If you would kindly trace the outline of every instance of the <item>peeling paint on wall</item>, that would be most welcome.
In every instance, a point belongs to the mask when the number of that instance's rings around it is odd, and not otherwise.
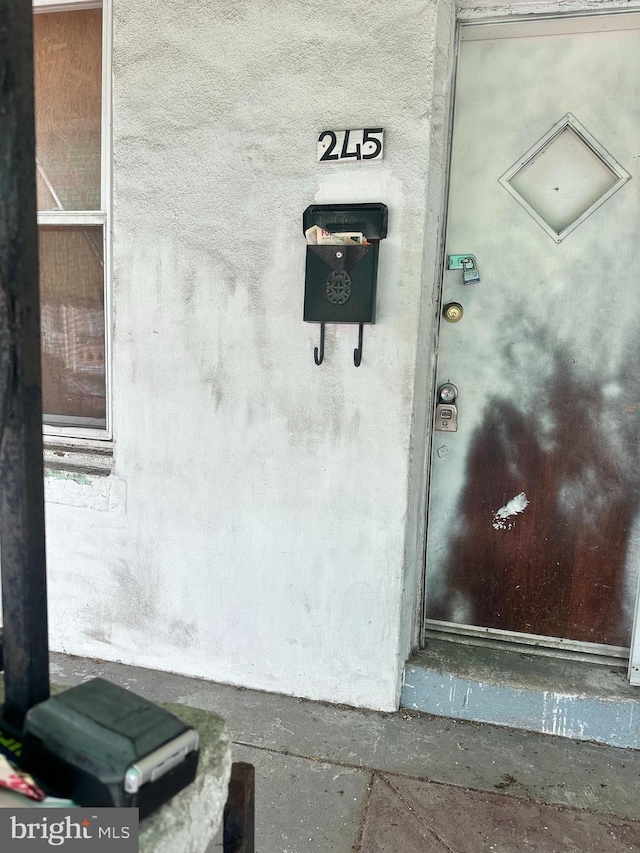
[[[125,483],[114,477],[97,477],[90,479],[86,474],[52,469],[45,469],[44,489],[45,493],[45,504],[60,504],[65,506],[89,509],[104,512],[116,512],[125,508],[126,490]]]
[[[91,480],[89,480],[86,474],[48,468],[45,468],[44,472],[46,477],[51,477],[60,480],[71,480],[82,485],[91,485]]]

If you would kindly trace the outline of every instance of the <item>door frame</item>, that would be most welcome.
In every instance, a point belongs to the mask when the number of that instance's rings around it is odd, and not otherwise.
[[[557,658],[566,657],[617,666],[628,660],[628,677],[631,684],[640,685],[640,574],[638,580],[630,648],[589,643],[565,639],[429,620],[426,616],[427,588],[427,537],[429,526],[431,471],[434,436],[433,427],[433,398],[428,410],[426,453],[424,544],[419,601],[419,644],[422,649],[429,638],[445,638],[454,636],[458,641],[507,649],[511,648]],[[628,8],[575,8],[567,12],[549,10],[527,15],[509,15],[509,7],[503,7],[504,14],[495,14],[495,7],[482,13],[465,14],[465,10],[458,10],[455,28],[452,78],[449,95],[448,124],[446,132],[446,156],[443,179],[446,188],[442,212],[440,246],[440,275],[435,284],[437,290],[434,300],[436,315],[434,350],[429,378],[432,395],[435,388],[438,364],[438,341],[440,332],[442,296],[449,208],[449,197],[456,87],[458,76],[460,46],[464,33],[483,30],[485,39],[488,28],[496,28],[496,36],[506,24],[532,35],[543,35],[557,32],[559,26],[566,32],[602,31],[607,28],[603,18],[627,18],[629,28],[640,29],[640,4]],[[571,30],[572,22],[580,18],[580,30]]]

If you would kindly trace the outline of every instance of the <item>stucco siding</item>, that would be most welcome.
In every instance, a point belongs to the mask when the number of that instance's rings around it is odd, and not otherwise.
[[[49,478],[47,511],[52,645],[56,650],[163,669],[246,686],[383,709],[396,707],[419,579],[419,555],[412,557],[411,592],[403,601],[408,510],[415,526],[409,471],[418,328],[423,290],[434,284],[423,273],[434,90],[436,31],[448,51],[453,24],[445,2],[359,3],[248,0],[244,3],[115,0],[113,65],[114,467],[110,477]],[[327,326],[325,360],[320,368],[312,361],[319,327],[302,322],[305,246],[301,228],[303,209],[313,203],[379,201],[389,205],[389,237],[381,244],[376,325],[365,328],[362,366],[353,367],[357,326]],[[384,126],[386,155],[380,163],[317,164],[315,142],[319,130]]]

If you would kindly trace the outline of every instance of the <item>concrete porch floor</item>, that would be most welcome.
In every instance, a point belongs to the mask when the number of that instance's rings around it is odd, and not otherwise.
[[[100,675],[154,700],[179,703],[216,712],[226,719],[234,744],[232,758],[256,765],[256,853],[495,853],[514,853],[529,849],[538,853],[640,851],[640,752],[490,725],[465,722],[403,710],[391,715],[247,690],[119,664],[52,655],[52,681],[69,685]],[[211,844],[209,853],[222,851],[220,837]]]

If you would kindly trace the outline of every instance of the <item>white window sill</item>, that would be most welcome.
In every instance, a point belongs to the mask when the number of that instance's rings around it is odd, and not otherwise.
[[[74,439],[43,436],[44,447],[43,460],[45,469],[61,470],[70,472],[91,474],[95,476],[110,476],[113,466],[113,442],[87,439]]]

